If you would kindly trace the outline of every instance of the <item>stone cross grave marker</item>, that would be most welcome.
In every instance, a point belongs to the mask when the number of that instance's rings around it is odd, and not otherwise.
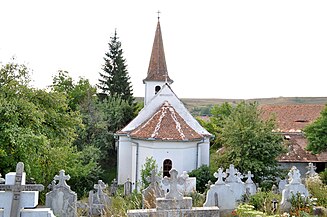
[[[185,171],[183,171],[183,172],[180,177],[181,177],[185,180],[189,178],[189,176],[187,172]]]
[[[224,180],[223,179],[224,177],[225,179],[227,175],[225,172],[224,173],[222,168],[219,168],[218,170],[218,174],[217,172],[214,173],[214,177],[218,179],[217,180],[215,183],[216,185],[225,184]],[[209,187],[210,189],[210,186]]]
[[[157,173],[156,169],[155,169],[151,171],[151,176],[150,176],[146,178],[149,183],[150,181],[150,185],[152,185],[157,182],[160,182],[161,180],[161,179],[158,175],[157,177]]]
[[[164,190],[160,187],[159,183],[161,182],[161,178],[158,176],[157,175],[157,170],[155,169],[151,171],[151,176],[150,176],[146,178],[148,182],[150,182],[149,186],[145,189],[142,192],[142,207],[147,209],[156,207],[156,199],[164,197]]]
[[[170,191],[166,194],[165,198],[168,199],[183,199],[183,195],[182,193],[178,191],[178,189],[177,185],[183,185],[185,181],[182,177],[178,177],[178,173],[176,169],[173,169],[169,171],[171,177],[169,178],[165,176],[163,180],[163,184],[166,185],[170,185]]]
[[[251,171],[248,171],[248,172],[245,176],[247,179],[245,183],[249,184],[253,184],[254,182],[253,183],[252,179],[254,176],[252,173],[251,175]]]
[[[305,174],[309,177],[313,177],[317,175],[317,173],[315,171],[317,167],[313,165],[314,164],[310,162],[308,166],[306,167],[308,170],[309,171]]]
[[[245,177],[238,171],[236,173],[237,182],[240,182],[241,183],[243,178]]]
[[[237,182],[237,178],[236,173],[237,175],[237,169],[235,169],[233,164],[230,164],[230,165],[229,169],[226,169],[226,172],[229,174],[227,178],[226,177],[226,182],[229,183],[233,182]]]
[[[124,195],[127,196],[131,194],[132,192],[132,183],[129,178],[128,178],[126,182],[124,184]]]
[[[293,166],[288,174],[290,182],[289,180],[290,185],[291,184],[300,184],[301,182],[301,175],[299,171],[296,167]]]
[[[90,191],[89,194],[89,211],[90,215],[103,215],[105,212],[105,208],[110,205],[110,199],[107,194],[105,194],[103,190],[104,190],[108,187],[107,186],[102,180],[98,180],[98,184],[94,184],[94,189],[96,190],[96,194],[93,193],[93,191]]]
[[[113,180],[110,186],[110,195],[113,196],[116,194],[118,187],[118,183],[116,179],[113,179]]]
[[[64,170],[60,170],[59,173],[59,175],[55,175],[54,180],[59,181],[57,185],[54,186],[54,188],[58,188],[63,187],[70,189],[70,186],[67,185],[66,180],[69,180],[70,178],[70,176],[69,175],[65,175],[65,171]]]
[[[0,191],[11,191],[12,193],[12,198],[10,210],[10,217],[19,217],[20,215],[20,210],[26,206],[26,204],[22,204],[20,203],[21,195],[25,193],[21,191],[32,191],[32,192],[44,190],[44,186],[40,184],[29,184],[25,185],[25,181],[23,181],[24,168],[24,164],[21,162],[19,162],[16,167],[16,172],[15,177],[14,184],[1,184],[0,187]],[[1,208],[9,209],[9,207],[3,207]],[[1,196],[0,195],[0,200],[2,200]]]
[[[59,174],[60,175],[55,175],[54,179],[50,185],[52,189],[51,190],[51,191],[46,194],[46,206],[52,209],[54,213],[56,216],[67,217],[73,217],[77,216],[77,194],[74,192],[70,190],[70,186],[67,185],[66,180],[67,180],[71,179],[69,175],[65,175],[65,171],[60,169]],[[58,181],[58,184],[56,184],[56,181]]]

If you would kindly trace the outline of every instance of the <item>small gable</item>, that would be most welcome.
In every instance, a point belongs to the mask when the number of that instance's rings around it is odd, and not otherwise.
[[[204,137],[198,133],[189,126],[185,121],[166,100],[161,107],[154,113],[152,117],[151,117],[138,127],[130,133],[131,138],[148,139],[174,141],[200,140]]]

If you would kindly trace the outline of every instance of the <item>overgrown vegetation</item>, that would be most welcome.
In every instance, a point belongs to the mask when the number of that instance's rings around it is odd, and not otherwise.
[[[304,128],[305,135],[308,140],[307,150],[311,151],[315,154],[320,153],[327,150],[327,133],[326,135],[327,129],[327,104],[324,109],[321,112],[321,114],[319,118],[315,120],[312,124],[311,124]]]
[[[243,101],[235,107],[225,104],[219,107],[214,107],[213,111],[214,115],[207,124],[204,125],[211,133],[219,135],[218,140],[211,148],[211,163],[212,171],[217,171],[218,167],[228,168],[229,164],[233,164],[243,173],[250,171],[255,174],[254,181],[256,182],[260,182],[266,179],[272,180],[274,176],[278,176],[280,172],[277,166],[277,162],[276,158],[285,151],[282,138],[280,135],[273,132],[276,127],[274,119],[262,120],[260,116],[260,111],[257,103],[247,103]],[[217,144],[220,144],[224,147],[218,151],[216,150]]]

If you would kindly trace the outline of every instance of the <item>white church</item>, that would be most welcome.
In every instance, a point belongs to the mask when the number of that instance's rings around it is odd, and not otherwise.
[[[121,130],[116,133],[118,137],[117,150],[118,148],[118,184],[123,184],[129,178],[133,184],[133,188],[137,187],[137,182],[141,180],[141,169],[145,162],[147,157],[152,157],[156,160],[159,169],[162,169],[163,176],[169,176],[169,171],[174,167],[180,174],[184,171],[191,171],[203,165],[209,165],[209,150],[211,134],[199,124],[186,108],[179,98],[175,94],[170,86],[173,82],[168,75],[162,38],[160,23],[158,17],[158,21],[147,75],[143,81],[145,88],[144,107],[139,113],[137,117]]]

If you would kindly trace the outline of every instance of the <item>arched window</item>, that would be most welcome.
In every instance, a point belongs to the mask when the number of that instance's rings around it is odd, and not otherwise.
[[[159,86],[155,86],[155,94],[156,94],[160,91],[161,87]]]
[[[166,177],[170,177],[169,171],[172,169],[172,161],[169,159],[165,159],[163,163],[163,177],[168,176]]]

